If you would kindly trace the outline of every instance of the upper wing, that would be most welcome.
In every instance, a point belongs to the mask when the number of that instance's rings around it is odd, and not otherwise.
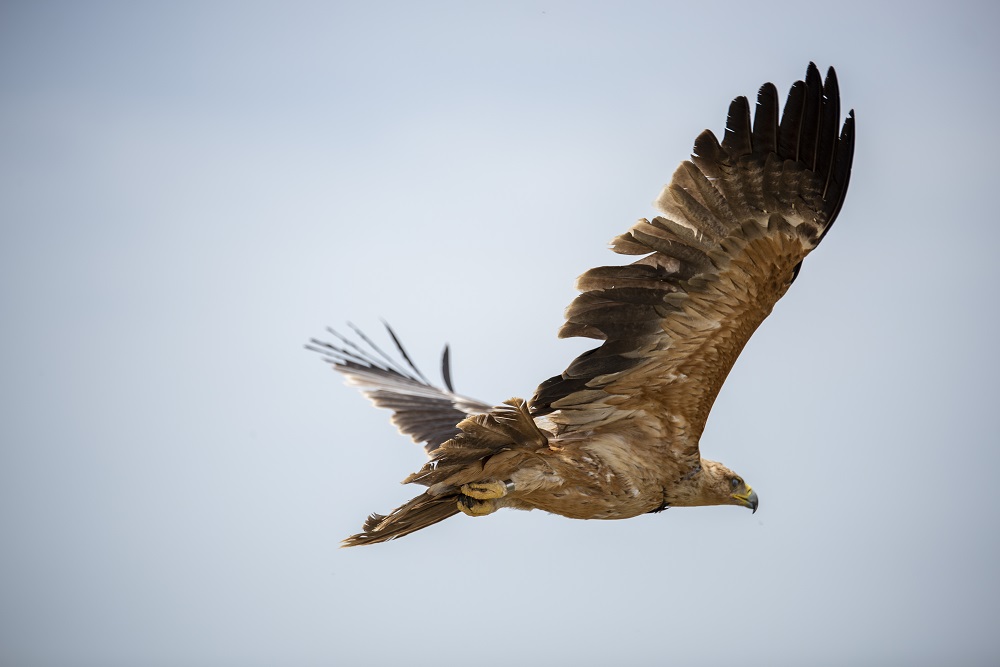
[[[459,433],[457,424],[468,416],[490,411],[492,406],[454,393],[450,374],[449,351],[446,345],[442,358],[442,373],[447,390],[431,384],[413,363],[390,327],[386,324],[386,328],[408,369],[386,354],[358,329],[351,325],[357,335],[371,350],[365,349],[331,329],[330,333],[340,339],[342,346],[314,339],[307,348],[320,353],[338,371],[345,375],[348,383],[362,387],[363,393],[377,406],[391,409],[394,413],[391,419],[400,431],[424,446],[430,455],[442,444]]]
[[[601,346],[578,356],[563,373],[541,384],[530,404],[534,415],[547,414],[564,431],[592,429],[633,415],[643,415],[669,422],[669,432],[681,435],[680,447],[695,449],[712,404],[743,346],[795,278],[803,258],[819,243],[836,218],[846,194],[854,149],[853,110],[840,129],[839,94],[835,72],[831,67],[824,82],[811,62],[805,80],[793,84],[779,124],[777,90],[770,82],[760,88],[752,127],[747,99],[739,96],[731,103],[723,142],[706,130],[697,138],[691,160],[682,163],[656,202],[665,216],[641,220],[611,243],[615,253],[646,256],[630,265],[599,267],[584,273],[577,282],[581,293],[568,308],[560,337],[582,336],[605,340]]]

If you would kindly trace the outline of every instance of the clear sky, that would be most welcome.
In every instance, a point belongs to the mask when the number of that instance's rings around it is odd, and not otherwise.
[[[712,2],[190,3],[4,2],[0,15],[0,663],[14,665],[733,665],[997,664],[1000,658],[997,382],[998,216],[995,208],[1000,11],[986,3],[727,3]],[[757,514],[736,507],[679,509],[619,522],[578,521],[508,510],[480,520],[461,516],[397,542],[348,550],[336,548],[373,511],[386,512],[420,490],[396,484],[423,463],[423,452],[301,344],[348,319],[380,336],[379,317],[390,321],[429,375],[449,341],[458,391],[491,402],[527,395],[588,345],[554,337],[578,273],[619,260],[605,243],[654,210],[651,203],[704,127],[722,133],[729,101],[772,80],[784,93],[811,60],[840,74],[843,108],[857,109],[858,139],[851,189],[837,224],[743,353],[716,405],[702,441],[702,453],[739,471],[761,495]]]

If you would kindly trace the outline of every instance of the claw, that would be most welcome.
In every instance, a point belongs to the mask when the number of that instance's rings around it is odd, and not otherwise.
[[[488,515],[496,511],[496,503],[491,500],[477,500],[466,495],[458,496],[457,502],[457,506],[460,511],[466,515],[475,517]]]
[[[486,500],[502,498],[508,493],[508,485],[503,482],[497,481],[488,481],[465,484],[460,487],[461,494],[479,500]]]

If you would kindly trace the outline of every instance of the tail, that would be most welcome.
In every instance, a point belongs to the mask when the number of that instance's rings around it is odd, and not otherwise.
[[[453,493],[435,496],[425,492],[392,511],[388,516],[372,513],[363,525],[363,532],[346,538],[342,543],[341,547],[348,547],[378,543],[396,539],[437,523],[458,513],[457,495]]]

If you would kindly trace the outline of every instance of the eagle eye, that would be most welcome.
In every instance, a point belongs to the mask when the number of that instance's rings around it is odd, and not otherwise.
[[[731,479],[731,485],[734,490],[740,486],[740,479],[735,477]]]

